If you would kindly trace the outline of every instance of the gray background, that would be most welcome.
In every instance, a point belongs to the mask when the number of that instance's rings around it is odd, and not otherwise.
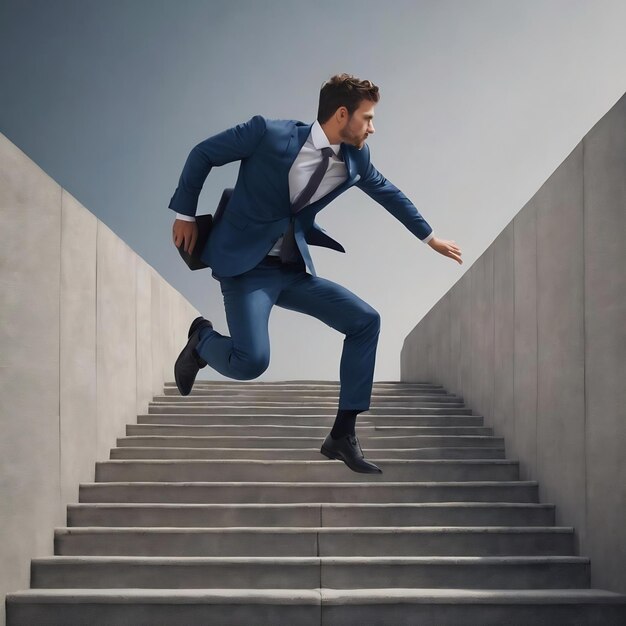
[[[171,242],[172,211],[167,208],[189,150],[199,141],[256,114],[314,121],[320,84],[334,73],[346,71],[378,83],[383,97],[376,109],[376,133],[369,140],[374,165],[412,199],[439,237],[456,240],[463,251],[464,265],[436,254],[357,188],[342,196],[318,216],[318,223],[346,246],[347,255],[313,247],[317,273],[348,287],[379,310],[383,318],[375,379],[399,379],[401,341],[428,310],[458,280],[599,119],[622,95],[626,81],[625,1],[427,2],[98,1],[0,1],[0,130],[125,241],[225,333],[226,326],[218,283],[205,271],[189,273]],[[272,363],[263,378],[337,378],[343,337],[316,320],[275,307],[271,317]],[[237,163],[212,170],[200,198],[199,213],[213,211],[223,187],[235,182]],[[220,378],[206,368],[200,377]],[[299,351],[296,367],[290,354]]]

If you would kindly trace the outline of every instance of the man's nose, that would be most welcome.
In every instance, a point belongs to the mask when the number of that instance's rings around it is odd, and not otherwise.
[[[373,134],[375,131],[375,129],[372,122],[371,121],[368,128],[368,132],[371,134]]]

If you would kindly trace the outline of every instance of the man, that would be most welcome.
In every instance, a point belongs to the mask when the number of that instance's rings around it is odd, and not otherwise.
[[[174,244],[192,252],[197,238],[197,227],[194,220],[199,193],[212,167],[241,160],[236,186],[221,216],[217,216],[201,258],[221,285],[230,337],[215,332],[211,322],[199,316],[191,323],[187,342],[175,364],[175,379],[181,395],[189,395],[199,369],[207,364],[225,376],[241,380],[257,378],[269,365],[268,318],[273,305],[312,315],[345,335],[340,367],[340,390],[338,412],[332,429],[322,444],[321,453],[329,458],[340,459],[354,472],[383,473],[377,466],[365,459],[355,432],[356,415],[369,409],[381,317],[372,307],[344,287],[317,276],[307,244],[323,246],[344,252],[344,248],[314,223],[315,215],[338,195],[355,185],[383,206],[420,239],[441,254],[461,262],[461,252],[455,242],[438,239],[411,201],[372,166],[366,138],[374,132],[374,108],[379,100],[378,86],[346,74],[335,75],[321,87],[317,120],[310,125],[296,120],[273,120],[258,116],[209,138],[192,148],[168,208],[178,212],[173,227]]]

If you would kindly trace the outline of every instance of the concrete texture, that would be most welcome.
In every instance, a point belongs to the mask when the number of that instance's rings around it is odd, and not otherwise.
[[[609,586],[615,580],[622,580],[622,589],[626,584],[626,524],[626,383],[626,98],[622,97],[616,106],[598,123],[584,139],[584,233],[585,267],[584,290],[585,322],[586,459],[587,497],[586,507],[588,528],[594,531],[589,534],[588,549],[599,557],[593,565],[592,574],[599,584]]]
[[[493,243],[494,275],[494,391],[492,420],[495,427],[505,438],[507,454],[512,458],[519,458],[515,444],[515,416],[511,408],[514,402],[514,266],[513,248],[514,236],[513,221],[500,234]],[[455,298],[456,290],[452,289],[451,298]],[[451,332],[456,332],[453,325]]]
[[[105,225],[99,222],[97,237],[97,281],[96,315],[97,425],[97,459],[107,459],[111,442],[123,434],[124,424],[134,421],[136,413],[136,306],[135,253]]]
[[[136,413],[142,413],[147,411],[148,404],[153,396],[152,344],[151,340],[152,334],[151,278],[151,267],[142,259],[137,257],[136,262],[136,382]]]
[[[584,544],[585,525],[585,509],[578,504],[580,490],[585,480],[585,469],[580,460],[585,458],[584,355],[584,291],[583,214],[583,149],[580,143],[535,196],[538,208],[537,221],[537,432],[536,450],[537,474],[540,477],[540,499],[546,501],[564,500],[557,510],[557,524],[565,519],[579,530],[579,537]]]
[[[0,326],[0,385],[2,434],[0,445],[0,594],[29,586],[29,559],[53,554],[52,528],[65,522],[65,505],[78,499],[78,483],[94,479],[94,461],[107,459],[117,436],[123,435],[125,423],[136,420],[138,406],[145,411],[155,389],[162,393],[164,381],[172,379],[171,369],[191,319],[199,313],[121,240],[0,133],[0,216],[4,238],[0,251],[0,284],[2,320]],[[178,314],[168,316],[167,341],[155,342],[166,329],[151,318],[153,294],[162,290],[169,294],[168,306]],[[4,612],[0,613],[0,626],[4,623]]]
[[[61,271],[60,284],[60,443],[62,503],[76,502],[78,495],[78,483],[93,478],[93,460],[96,456],[97,414],[96,392],[97,388],[96,371],[96,243],[98,220],[63,189],[62,206]]]
[[[4,592],[22,587],[30,578],[29,558],[50,553],[52,546],[50,528],[64,519],[60,496],[59,403],[60,399],[59,363],[59,292],[62,188],[4,137],[0,134],[0,214],[2,222],[3,242],[0,248],[0,290],[2,319],[0,325],[0,388],[2,433],[0,437],[0,589]]]
[[[579,553],[591,557],[591,586],[626,592],[626,526],[626,460],[623,452],[626,445],[626,240],[626,96],[622,97],[583,139],[489,247],[435,307],[442,312],[449,301],[448,339],[442,340],[441,327],[433,327],[430,311],[406,338],[401,355],[402,381],[434,381],[461,396],[469,407],[506,440],[506,457],[520,460],[520,478],[540,481],[540,499],[556,503],[556,523],[575,526]],[[450,349],[456,364],[447,370],[424,356],[424,345],[432,352]]]
[[[537,206],[535,200],[531,200],[514,219],[514,351],[514,402],[512,408],[514,414],[516,451],[520,460],[520,473],[526,479],[536,479],[537,411],[537,320],[536,307],[537,291],[536,222]],[[474,403],[474,409],[479,410],[480,404]]]
[[[15,594],[9,607],[11,624],[15,626],[64,626],[87,623],[93,626],[109,626],[113,624],[132,624],[136,626],[152,626],[156,624],[184,624],[188,626],[204,626],[208,623],[224,626],[241,626],[247,624],[279,624],[360,626],[365,623],[381,626],[411,626],[431,623],[440,626],[457,626],[461,624],[480,624],[484,626],[528,626],[553,626],[557,624],[575,624],[579,626],[619,626],[623,625],[624,607],[622,596],[598,590],[516,590],[400,589],[333,589],[318,588],[310,590],[272,589],[231,590],[191,589],[187,590],[133,589],[113,590],[83,589],[70,591],[38,589]]]

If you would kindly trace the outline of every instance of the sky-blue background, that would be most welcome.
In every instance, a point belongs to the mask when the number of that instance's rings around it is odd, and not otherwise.
[[[207,137],[258,113],[275,118],[315,119],[319,87],[331,74],[346,71],[374,81],[382,91],[375,118],[376,134],[368,139],[374,165],[412,199],[439,237],[455,240],[463,249],[463,266],[433,252],[359,189],[352,189],[319,213],[317,222],[346,247],[347,255],[313,247],[317,273],[348,287],[380,311],[383,318],[375,379],[388,380],[399,378],[399,353],[406,334],[477,258],[626,88],[626,3],[622,0],[387,1],[177,0],[0,0],[0,131],[114,231],[209,318],[221,332],[228,333],[219,288],[208,271],[189,272],[171,242],[172,211],[167,208],[190,148]],[[343,336],[312,318],[275,308],[271,315],[272,362],[263,378],[337,378]],[[200,198],[198,213],[212,212],[223,188],[235,182],[237,163],[212,170]],[[220,378],[206,368],[201,377]]]

